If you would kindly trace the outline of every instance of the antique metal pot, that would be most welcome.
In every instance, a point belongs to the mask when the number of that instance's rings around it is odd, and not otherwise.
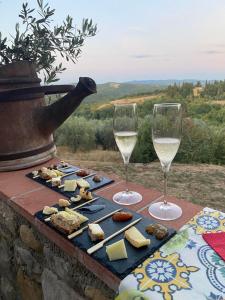
[[[40,86],[40,80],[37,76],[34,65],[26,61],[22,61],[0,67],[0,162],[0,171],[21,169],[42,163],[52,158],[55,154],[56,148],[54,144],[52,132],[60,126],[79,105],[84,98],[89,95],[96,92],[96,85],[94,81],[87,77],[81,77],[76,87],[72,85],[64,85]],[[46,105],[44,97],[47,94],[56,94],[69,92],[64,97],[50,105]]]

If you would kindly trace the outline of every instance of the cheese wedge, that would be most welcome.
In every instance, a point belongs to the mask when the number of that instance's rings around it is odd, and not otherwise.
[[[82,179],[78,179],[77,181],[77,185],[81,188],[87,189],[90,188],[90,184],[85,180],[81,178]]]
[[[88,218],[81,214],[75,211],[70,209],[67,207],[66,206],[65,211],[68,212],[70,214],[77,216],[80,220],[80,224],[84,223],[84,222],[88,221]]]
[[[118,260],[123,259],[129,258],[128,257],[124,241],[124,239],[122,239],[110,245],[106,246],[106,252],[110,261]]]
[[[77,186],[77,184],[76,180],[65,180],[64,183],[64,191],[73,192],[74,192]]]
[[[146,239],[138,229],[134,226],[132,226],[132,227],[125,231],[125,237],[134,247],[139,248],[141,247],[150,245],[150,239]]]
[[[88,224],[88,233],[92,241],[103,240],[104,238],[104,232],[100,226],[101,225],[97,224],[91,223],[93,224]]]

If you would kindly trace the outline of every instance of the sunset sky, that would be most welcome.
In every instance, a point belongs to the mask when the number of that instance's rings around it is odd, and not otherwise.
[[[98,24],[98,32],[96,36],[87,40],[82,55],[76,65],[69,64],[66,72],[61,75],[61,82],[75,82],[79,76],[91,76],[99,83],[111,81],[122,82],[131,80],[162,79],[186,79],[190,78],[201,79],[225,79],[225,0],[141,0],[137,1],[131,0],[48,0],[49,4],[57,10],[54,19],[59,24],[69,13],[79,26],[83,17],[92,18],[94,23]],[[19,0],[0,0],[0,30],[3,34],[14,33],[14,26],[23,1]],[[35,7],[36,0],[27,0],[31,8]]]

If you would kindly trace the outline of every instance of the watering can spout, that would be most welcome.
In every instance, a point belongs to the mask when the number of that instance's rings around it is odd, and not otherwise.
[[[88,77],[80,77],[78,83],[75,88],[70,91],[70,92],[60,99],[52,104],[41,109],[38,114],[39,116],[39,127],[44,134],[48,135],[54,132],[73,112],[80,104],[84,98],[92,94],[97,92],[96,87],[95,81]]]

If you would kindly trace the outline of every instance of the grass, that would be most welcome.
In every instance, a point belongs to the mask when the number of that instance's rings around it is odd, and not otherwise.
[[[183,164],[173,163],[169,174],[168,183],[168,192],[169,194],[203,206],[204,208],[206,206],[223,211],[225,211],[225,166],[201,164]],[[68,149],[64,147],[58,147],[58,156],[62,159],[79,166],[92,169],[110,174],[116,174],[123,178],[124,178],[124,169],[121,157],[118,152],[110,151],[94,150],[90,152],[79,152],[73,153]],[[153,188],[162,191],[163,187],[163,176],[159,162],[154,162],[149,164],[130,164],[129,171],[129,180],[141,184],[146,187]]]

